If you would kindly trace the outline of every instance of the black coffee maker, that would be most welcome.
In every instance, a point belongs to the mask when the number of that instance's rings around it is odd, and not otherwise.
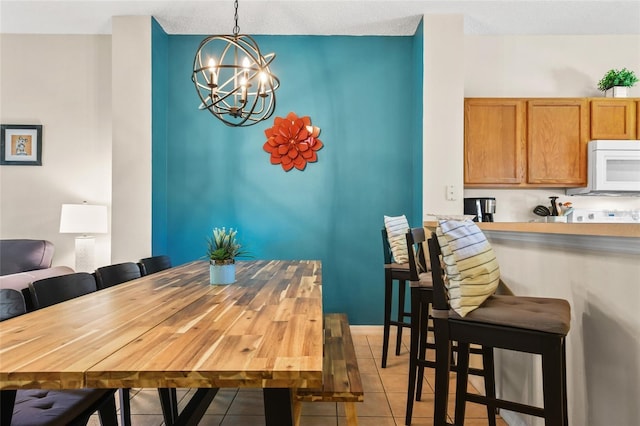
[[[478,222],[493,222],[496,209],[496,200],[492,197],[487,198],[464,198],[464,215],[475,215],[473,221]]]

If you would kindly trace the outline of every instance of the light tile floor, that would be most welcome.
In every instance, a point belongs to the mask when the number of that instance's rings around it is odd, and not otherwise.
[[[389,426],[404,425],[408,382],[408,332],[403,338],[403,347],[399,356],[395,356],[395,343],[391,344],[386,368],[381,368],[380,364],[382,349],[382,327],[379,333],[353,331],[353,338],[365,392],[365,401],[357,405],[360,426]],[[261,390],[249,389],[221,389],[208,409],[200,424],[205,425],[238,426],[264,426],[264,408]],[[153,389],[131,389],[131,397],[132,425],[137,426],[164,426],[157,391]],[[301,426],[346,426],[343,404],[315,402],[303,404]],[[434,398],[433,391],[434,375],[432,369],[426,369],[422,400],[414,403],[412,425],[417,426],[433,425],[432,419]],[[466,413],[465,425],[478,426],[487,424],[486,410],[484,406],[468,403]],[[193,390],[179,389],[178,394],[181,410]],[[101,425],[96,415],[90,419],[89,425],[97,426]],[[449,393],[455,392],[455,376],[453,375]],[[453,395],[450,396],[449,415],[453,413]],[[498,417],[498,426],[505,426],[506,422]],[[476,390],[469,383],[470,392]],[[396,342],[393,334],[390,342]]]

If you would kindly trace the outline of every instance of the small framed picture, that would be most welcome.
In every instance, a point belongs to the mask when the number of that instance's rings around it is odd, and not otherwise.
[[[0,125],[1,138],[0,143],[0,165],[33,165],[38,166],[42,165],[42,125]]]

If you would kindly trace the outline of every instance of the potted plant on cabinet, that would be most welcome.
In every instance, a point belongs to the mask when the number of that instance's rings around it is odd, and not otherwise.
[[[634,72],[626,69],[625,67],[620,70],[614,69],[609,70],[598,83],[598,90],[605,92],[605,96],[618,97],[626,97],[628,87],[634,86],[638,81],[638,79]]]
[[[224,228],[218,228],[214,228],[211,236],[207,238],[207,256],[210,262],[210,284],[230,284],[235,282],[235,259],[239,257],[248,257],[248,252],[243,250],[236,237],[237,231],[232,228],[228,231]]]

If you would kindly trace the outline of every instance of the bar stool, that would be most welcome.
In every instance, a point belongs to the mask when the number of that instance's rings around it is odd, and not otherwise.
[[[401,344],[403,328],[411,328],[411,323],[405,320],[411,317],[411,313],[405,310],[406,285],[409,278],[409,263],[400,264],[393,262],[391,248],[388,241],[388,237],[386,229],[382,227],[382,238],[384,262],[385,283],[384,316],[383,341],[381,367],[386,369],[390,332],[390,326],[397,326],[396,347],[395,354],[399,356]],[[398,281],[398,298],[397,315],[396,320],[391,320],[391,316],[393,293],[393,285],[394,281]]]
[[[440,257],[442,253],[438,238],[434,232],[428,242],[432,268],[433,286],[433,316],[436,350],[436,363],[434,425],[446,425],[451,349],[451,341],[458,341],[458,361],[455,403],[455,425],[463,425],[466,401],[523,413],[544,418],[547,426],[568,425],[566,378],[566,362],[565,339],[570,327],[570,307],[567,301],[559,299],[491,295],[480,306],[463,317],[450,308]],[[544,407],[540,408],[497,398],[493,395],[482,396],[468,393],[466,387],[470,344],[479,344],[488,352],[498,348],[542,355]],[[466,256],[454,247],[452,253],[446,253],[454,258],[442,261],[448,266]],[[472,232],[482,232],[474,225],[463,225]]]
[[[427,359],[427,349],[436,350],[435,344],[428,341],[429,332],[433,337],[434,327],[429,325],[430,312],[433,301],[433,279],[430,272],[421,272],[430,269],[427,263],[423,244],[426,240],[424,227],[410,229],[406,235],[407,249],[409,260],[409,276],[411,292],[411,337],[409,371],[409,379],[405,425],[411,425],[414,398],[419,402],[421,399],[425,367],[436,368],[436,363]],[[495,396],[495,384],[493,364],[493,351],[487,351],[482,348],[473,347],[468,350],[472,353],[483,355],[483,369],[469,368],[469,374],[483,377],[485,386],[485,394]],[[489,406],[487,407],[489,426],[495,426],[495,407]],[[457,349],[457,344],[453,341],[450,362],[451,371],[457,371],[457,366],[453,354]]]

